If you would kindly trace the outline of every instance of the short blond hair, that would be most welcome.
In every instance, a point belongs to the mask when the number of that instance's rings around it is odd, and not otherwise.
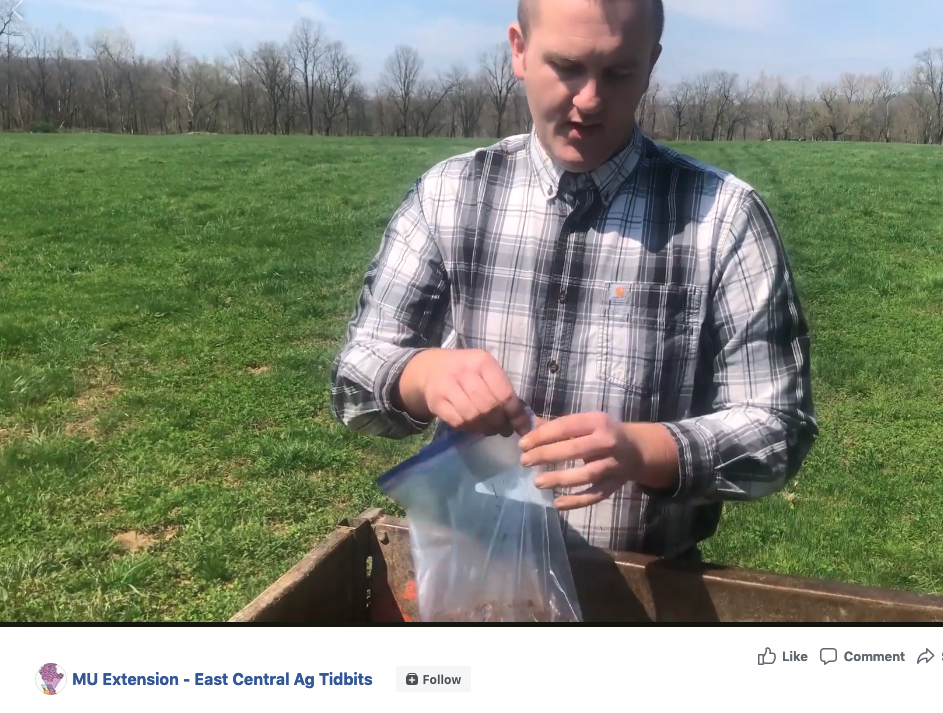
[[[660,42],[664,33],[665,17],[664,4],[663,0],[650,0],[650,7],[652,12],[653,28],[656,45]],[[518,0],[518,4],[517,15],[522,34],[526,40],[531,19],[533,15],[533,5],[540,0]]]

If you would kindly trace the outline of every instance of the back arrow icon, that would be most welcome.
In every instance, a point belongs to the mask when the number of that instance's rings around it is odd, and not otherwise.
[[[934,655],[928,648],[926,651],[920,654],[917,661],[918,664],[925,662],[929,663],[934,657]]]

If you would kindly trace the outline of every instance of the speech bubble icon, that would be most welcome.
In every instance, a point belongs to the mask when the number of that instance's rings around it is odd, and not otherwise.
[[[838,658],[837,650],[833,648],[822,648],[820,652],[820,658],[823,664],[827,665],[828,663],[837,662]]]

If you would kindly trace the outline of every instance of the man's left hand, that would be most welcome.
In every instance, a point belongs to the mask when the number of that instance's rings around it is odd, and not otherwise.
[[[559,510],[572,510],[592,506],[608,498],[630,481],[661,490],[676,489],[679,477],[677,448],[669,432],[659,424],[627,424],[616,421],[604,413],[570,415],[538,424],[537,428],[521,439],[520,446],[524,452],[521,462],[526,468],[582,460],[586,465],[568,470],[542,473],[536,479],[537,487],[543,489],[587,487],[578,494],[558,498],[555,504]]]

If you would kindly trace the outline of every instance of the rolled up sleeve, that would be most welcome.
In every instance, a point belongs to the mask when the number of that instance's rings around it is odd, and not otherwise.
[[[699,391],[707,397],[692,410],[697,416],[665,425],[679,449],[680,479],[676,492],[660,495],[678,501],[756,500],[780,490],[798,472],[818,435],[811,392],[809,327],[799,302],[790,266],[773,219],[761,198],[751,190],[735,208],[723,246],[719,250],[714,277],[713,296],[706,326],[713,347],[704,357],[710,360],[711,385]]]
[[[441,345],[448,306],[448,280],[435,239],[424,214],[421,199],[422,182],[418,181],[409,191],[385,231],[378,254],[370,264],[354,314],[348,325],[346,345],[334,360],[332,371],[332,410],[335,418],[354,431],[370,435],[399,439],[422,433],[430,424],[417,421],[394,405],[392,394],[407,363],[420,351]]]

